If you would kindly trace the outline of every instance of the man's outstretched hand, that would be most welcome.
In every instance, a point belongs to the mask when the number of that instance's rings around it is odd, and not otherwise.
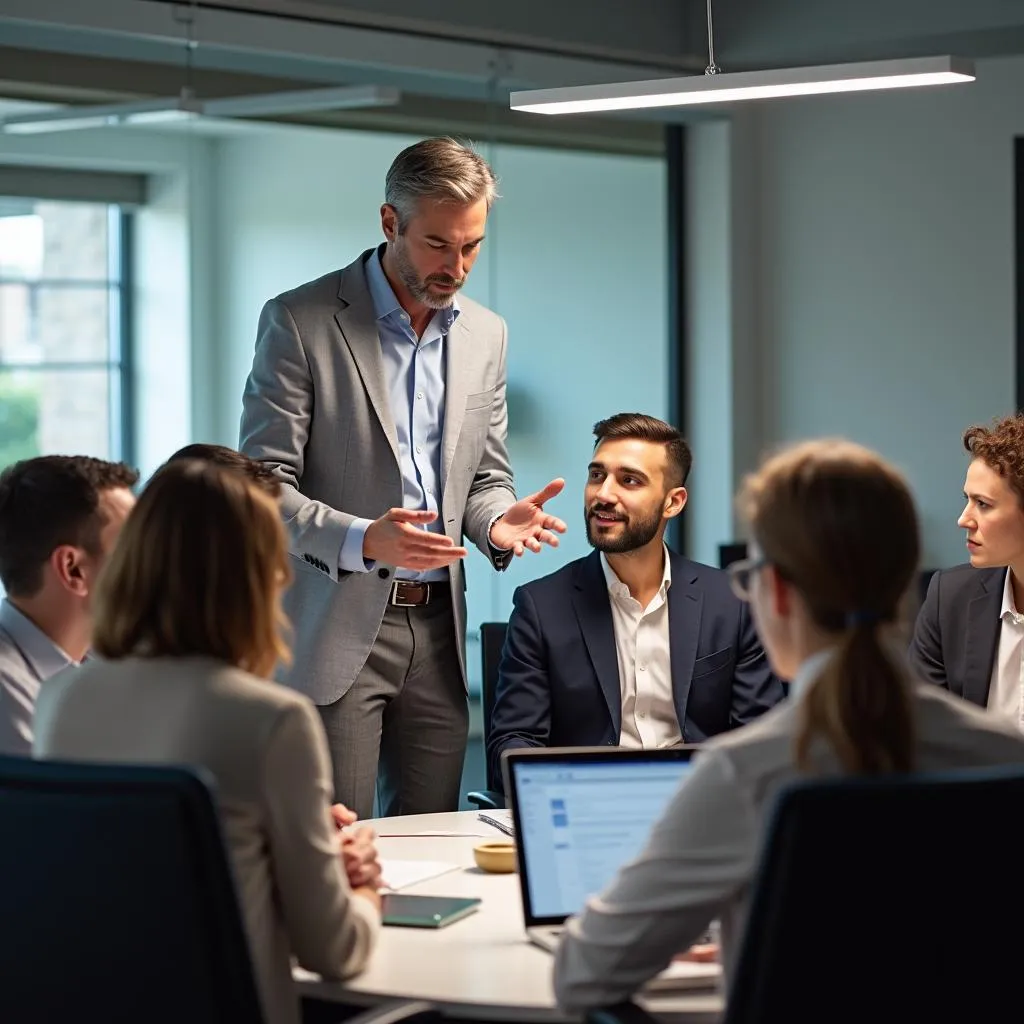
[[[392,508],[383,516],[373,522],[367,527],[363,540],[363,554],[364,558],[419,571],[446,567],[467,556],[467,549],[457,545],[445,534],[426,531],[424,527],[438,517],[434,511]]]
[[[544,504],[559,494],[564,489],[564,479],[556,478],[538,492],[521,499],[514,504],[492,525],[489,540],[494,547],[505,550],[512,550],[517,557],[522,556],[525,550],[539,552],[543,544],[556,548],[559,542],[557,534],[566,532],[566,524],[561,520],[545,512],[543,508]]]

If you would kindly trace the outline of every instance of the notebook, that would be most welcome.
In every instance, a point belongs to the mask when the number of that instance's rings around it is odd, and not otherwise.
[[[481,811],[478,815],[479,819],[489,824],[510,836],[514,836],[514,828],[510,810],[490,810],[488,811]]]

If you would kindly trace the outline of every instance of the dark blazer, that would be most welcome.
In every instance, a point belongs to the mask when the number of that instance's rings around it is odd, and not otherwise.
[[[910,649],[911,664],[923,680],[930,681],[982,707],[987,706],[989,687],[1000,635],[1000,613],[1007,568],[978,569],[967,564],[934,573],[916,622]]]
[[[525,747],[618,744],[621,728],[621,696],[611,603],[598,551],[550,575],[517,588],[503,651],[487,746],[493,780],[499,780],[501,751]],[[724,572],[670,553],[672,580],[668,593],[671,668],[676,711],[684,741],[692,743],[752,721],[784,697],[784,687],[771,672],[745,604],[734,597]]]

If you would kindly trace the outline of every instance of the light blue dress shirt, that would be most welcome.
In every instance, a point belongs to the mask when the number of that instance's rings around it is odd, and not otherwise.
[[[42,682],[73,662],[69,656],[6,598],[0,601],[0,754],[30,757],[32,750],[34,709]]]
[[[436,311],[421,338],[417,338],[408,316],[399,303],[383,271],[379,250],[366,262],[366,276],[376,315],[389,403],[396,429],[403,484],[403,508],[436,511],[439,517],[426,528],[442,534],[443,524],[440,514],[442,441],[445,401],[446,338],[460,311],[457,300],[448,308]],[[349,529],[339,557],[339,568],[358,573],[371,570],[375,565],[362,555],[364,535],[372,519],[356,519]],[[420,581],[446,581],[450,576],[445,568],[419,572],[399,567],[396,578]]]

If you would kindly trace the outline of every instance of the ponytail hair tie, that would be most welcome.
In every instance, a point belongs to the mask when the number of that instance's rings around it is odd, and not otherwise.
[[[851,629],[874,626],[882,621],[886,618],[883,614],[875,611],[865,610],[858,610],[847,613],[845,617],[845,624],[846,628]]]

